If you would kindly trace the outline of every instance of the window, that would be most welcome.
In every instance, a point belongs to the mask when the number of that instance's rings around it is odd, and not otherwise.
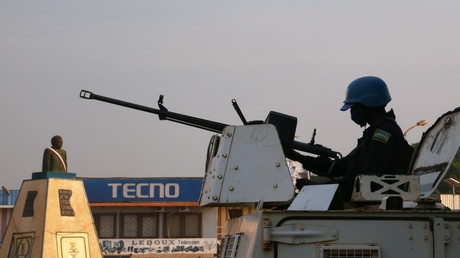
[[[229,216],[231,219],[240,217],[244,214],[243,213],[242,209],[235,209],[229,208],[228,210]]]
[[[158,217],[153,214],[121,214],[121,237],[130,238],[137,238],[135,237],[143,238],[148,237],[152,238],[154,237],[158,237]]]
[[[200,238],[202,234],[201,229],[201,214],[195,213],[175,213],[171,214],[168,214],[166,218],[165,237],[172,238]]]
[[[115,238],[116,236],[116,214],[93,214],[95,224],[99,239],[100,238]]]

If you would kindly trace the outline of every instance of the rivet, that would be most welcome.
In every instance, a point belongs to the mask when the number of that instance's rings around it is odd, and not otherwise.
[[[234,187],[232,186],[230,187],[229,188],[230,191],[234,191]]]
[[[218,179],[222,179],[222,175],[218,175],[218,177],[217,175]]]
[[[219,198],[217,196],[213,196],[213,200],[217,200]]]
[[[277,183],[273,184],[273,188],[277,188],[279,186],[276,184]]]
[[[425,234],[424,240],[428,240],[430,238],[426,235]]]
[[[414,225],[410,224],[407,226],[411,229],[414,227],[412,226]]]
[[[280,167],[281,165],[278,161],[276,164],[276,167]]]
[[[449,228],[449,224],[445,223],[447,224],[444,224],[444,228],[447,229]]]
[[[222,156],[223,158],[227,158],[227,154],[223,154]]]
[[[304,226],[301,226],[299,229],[302,231],[305,229]]]
[[[413,236],[411,236],[410,235],[409,240],[413,240]]]
[[[232,133],[227,133],[227,136],[230,137],[232,136]]]
[[[238,166],[234,166],[234,170],[238,170],[240,168]]]
[[[449,236],[445,236],[445,241],[449,241],[450,240]]]
[[[334,233],[333,232],[332,237],[336,238],[338,236],[336,235],[338,234]]]

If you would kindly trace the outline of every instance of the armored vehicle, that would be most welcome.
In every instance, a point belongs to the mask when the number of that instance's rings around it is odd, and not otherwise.
[[[199,202],[201,206],[254,206],[258,208],[256,212],[230,220],[225,230],[218,257],[306,257],[329,258],[379,258],[383,257],[400,258],[460,258],[460,212],[450,210],[442,205],[439,200],[433,197],[433,193],[445,175],[460,145],[460,108],[443,114],[423,135],[414,156],[409,175],[361,175],[356,178],[351,201],[346,203],[339,201],[337,184],[306,185],[299,192],[294,188],[284,152],[293,149],[335,159],[340,158],[340,154],[313,142],[303,143],[294,140],[297,118],[271,111],[265,121],[247,122],[234,100],[234,105],[243,122],[241,126],[228,125],[169,112],[163,105],[163,97],[158,102],[160,109],[146,107],[94,94],[88,91],[81,91],[80,96],[87,99],[93,99],[157,114],[163,119],[183,123],[218,133],[211,138],[206,159],[206,168]]]

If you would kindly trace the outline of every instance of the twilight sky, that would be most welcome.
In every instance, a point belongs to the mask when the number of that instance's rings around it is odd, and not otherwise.
[[[0,143],[0,184],[18,190],[23,179],[30,179],[32,172],[40,171],[43,150],[50,145],[51,136],[58,134],[64,138],[64,148],[68,154],[69,170],[81,177],[199,177],[204,175],[206,149],[212,133],[162,120],[153,115],[100,102],[79,99],[79,91],[85,89],[103,95],[154,107],[160,94],[165,95],[164,105],[171,111],[236,125],[242,124],[231,105],[231,99],[236,99],[248,120],[264,120],[271,109],[298,117],[297,141],[309,141],[313,130],[317,129],[317,142],[346,154],[355,146],[363,130],[349,119],[349,113],[339,111],[348,83],[359,77],[369,75],[380,76],[388,84],[393,100],[388,107],[394,109],[403,131],[423,118],[431,122],[426,126],[413,129],[406,137],[410,143],[418,142],[423,132],[442,114],[459,106],[460,56],[460,1],[337,1],[203,1],[147,0],[43,1],[1,1],[0,6],[0,111],[1,126]]]

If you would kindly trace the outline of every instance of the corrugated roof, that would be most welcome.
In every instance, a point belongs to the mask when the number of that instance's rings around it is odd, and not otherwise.
[[[19,193],[19,190],[9,190],[9,194],[6,192],[2,190],[0,190],[0,206],[14,206],[18,197]]]

